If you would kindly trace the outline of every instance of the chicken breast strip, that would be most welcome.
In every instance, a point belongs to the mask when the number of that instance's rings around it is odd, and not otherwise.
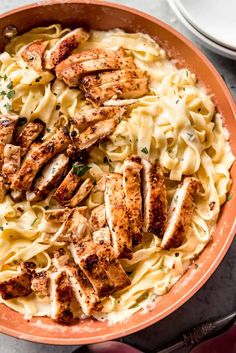
[[[93,230],[95,231],[100,229],[106,226],[107,223],[106,218],[105,209],[105,205],[103,204],[101,205],[96,207],[92,210],[91,215],[89,221],[91,225]]]
[[[75,194],[67,204],[66,202],[66,206],[73,208],[80,204],[89,194],[91,191],[93,187],[93,183],[91,179],[89,178],[88,178],[84,181],[83,181],[81,185]]]
[[[27,64],[28,65],[34,69],[34,70],[39,72],[43,70],[43,59],[46,48],[48,44],[48,41],[39,40],[35,40],[35,41],[28,44],[24,47],[21,53],[22,58]]]
[[[167,218],[167,199],[165,181],[163,171],[159,163],[153,164],[148,161],[143,159],[142,162],[143,170],[142,175],[143,173],[143,228],[144,232],[149,232],[154,234],[162,238],[165,230]]]
[[[137,156],[132,156],[124,161],[123,181],[125,196],[125,200],[129,222],[129,226],[132,238],[133,245],[139,244],[142,240],[142,211],[141,178],[140,174],[142,169],[141,158]]]
[[[46,163],[57,154],[65,150],[68,146],[70,142],[70,138],[68,133],[66,129],[61,129],[53,136],[49,139],[44,141],[37,150],[33,150],[25,159],[17,175],[12,184],[12,188],[18,190],[29,190],[31,187],[34,179],[36,175],[44,164]]]
[[[65,222],[67,218],[71,211],[72,210],[68,208],[64,208],[62,209],[58,209],[46,210],[44,215],[45,219],[49,222],[61,223]],[[87,216],[88,212],[88,207],[86,206],[80,206],[82,207],[78,207],[79,212],[85,217]]]
[[[47,296],[49,293],[49,275],[46,270],[41,272],[37,273],[33,276],[31,283],[31,287],[32,291],[41,296]]]
[[[114,173],[110,173],[106,178],[105,201],[106,217],[111,233],[112,243],[116,257],[121,258],[132,258],[132,238],[129,229],[129,221],[125,201],[125,195],[123,187],[123,180],[122,175]]]
[[[96,106],[100,106],[109,100],[114,99],[112,100],[119,99],[134,99],[139,98],[143,96],[148,93],[149,89],[149,78],[147,75],[142,78],[124,78],[120,80],[114,81],[98,86],[94,85],[90,86],[87,83],[87,87],[84,83],[87,77],[81,79],[80,87],[84,94],[86,99],[88,99],[92,104]]]
[[[46,198],[51,191],[58,186],[68,169],[69,158],[65,154],[61,153],[55,157],[49,162],[47,164],[43,170],[41,176],[34,182],[33,188],[30,192],[26,193],[26,199],[31,202],[36,202]]]
[[[191,177],[186,177],[181,185],[177,188],[170,206],[168,223],[162,240],[161,247],[164,249],[168,250],[171,248],[175,248],[180,247],[188,231],[190,226],[193,213],[195,207],[194,198],[197,194],[199,190],[200,186],[200,182],[196,179]]]
[[[82,42],[86,41],[89,37],[89,33],[82,28],[79,28],[72,31],[71,31],[59,40],[51,49],[46,51],[44,57],[44,65],[46,69],[52,69],[71,54],[73,50],[77,48]]]
[[[87,149],[96,143],[97,141],[102,140],[112,134],[119,122],[119,118],[115,116],[114,118],[103,121],[98,122],[94,124],[95,125],[89,127],[83,132],[77,136],[72,138],[73,139],[75,145],[78,150],[82,150]]]
[[[34,271],[35,267],[34,263],[28,262],[24,262],[26,263],[21,264],[21,273],[18,275],[2,282],[0,284],[0,294],[2,298],[2,299],[7,300],[14,298],[27,296],[32,292],[31,285],[32,276],[34,275]]]
[[[77,114],[74,118],[70,120],[72,128],[72,129],[79,130],[80,132],[84,130],[95,123],[105,120],[113,118],[115,116],[120,117],[124,117],[126,114],[126,109],[122,107],[102,107],[100,108],[96,108],[88,110],[82,113]]]
[[[1,169],[3,162],[3,156],[4,148],[6,144],[10,144],[12,141],[13,134],[15,127],[16,121],[17,123],[18,116],[14,115],[0,115],[0,169]]]
[[[4,150],[4,161],[2,169],[2,171],[6,185],[10,187],[12,182],[13,182],[15,176],[19,170],[20,169],[21,159],[21,147],[10,144],[6,144]]]
[[[1,173],[0,175],[0,202],[1,204],[4,200],[6,193],[7,189],[6,191],[6,188],[3,175]]]
[[[114,251],[111,245],[109,245],[107,239],[110,232],[108,227],[101,229],[97,231],[95,237],[99,239],[99,243],[97,247],[96,253],[98,256],[102,265],[106,272],[114,287],[114,290],[119,290],[124,288],[131,283],[128,277],[119,261],[115,256]]]
[[[34,141],[40,134],[43,130],[45,126],[43,122],[39,120],[34,120],[36,121],[29,122],[23,129],[17,138],[15,144],[21,147],[21,156],[24,157],[28,151],[30,147]]]
[[[80,177],[75,174],[74,169],[73,167],[59,186],[56,191],[54,195],[55,199],[59,202],[58,203],[64,206],[68,203],[73,196],[74,193],[77,188],[81,182],[81,181]],[[76,165],[78,165],[78,163],[73,164]]]

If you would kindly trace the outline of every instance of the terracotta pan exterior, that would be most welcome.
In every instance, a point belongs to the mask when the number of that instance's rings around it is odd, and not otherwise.
[[[41,1],[36,4],[17,9],[0,16],[0,48],[4,49],[5,41],[2,32],[6,25],[15,25],[21,33],[37,26],[59,22],[64,26],[83,26],[95,29],[104,30],[118,27],[130,32],[136,32],[141,31],[150,35],[164,47],[170,57],[177,61],[179,67],[186,67],[196,74],[198,78],[212,95],[218,109],[222,114],[225,120],[225,124],[231,134],[231,147],[236,156],[236,108],[233,99],[220,75],[202,53],[188,40],[179,33],[161,21],[141,12],[124,6],[97,1],[87,0],[62,0],[60,1]],[[148,313],[138,313],[125,322],[110,327],[105,323],[97,322],[90,319],[82,321],[77,325],[72,327],[59,325],[48,318],[34,318],[29,321],[24,320],[22,315],[15,312],[5,306],[0,305],[0,328],[1,332],[23,339],[43,343],[68,345],[98,342],[113,339],[133,333],[155,323],[168,315],[181,306],[199,290],[216,269],[226,253],[234,237],[236,230],[236,207],[235,203],[236,191],[236,164],[230,169],[233,182],[231,193],[235,197],[226,203],[223,208],[212,240],[198,259],[199,269],[195,270],[193,265],[168,294],[159,298],[156,309]]]

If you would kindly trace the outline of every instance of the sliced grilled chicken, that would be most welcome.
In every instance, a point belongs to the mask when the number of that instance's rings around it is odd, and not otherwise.
[[[79,176],[78,176],[74,173],[74,169],[72,168],[65,178],[59,186],[56,191],[54,195],[55,199],[57,200],[59,204],[63,205],[63,206],[67,204],[71,198],[72,198],[75,191],[79,185],[81,180]],[[79,163],[75,163],[76,166]]]
[[[56,74],[59,79],[64,81],[68,86],[73,87],[77,87],[80,82],[80,78],[85,75],[96,72],[103,71],[113,70],[125,68],[135,68],[134,61],[132,57],[127,57],[127,56],[123,48],[119,48],[118,50],[102,49],[93,49],[83,52],[76,54],[71,55],[68,59],[60,63],[56,68]]]
[[[61,270],[62,271],[52,272],[50,275],[50,290],[51,312],[51,318],[60,323],[67,324],[73,324],[78,317],[73,307],[73,302],[75,305],[76,300],[68,277],[65,271]]]
[[[25,196],[25,193],[19,190],[11,190],[10,193],[11,197],[15,202],[19,202],[22,201]]]
[[[43,59],[46,48],[48,44],[48,41],[38,40],[35,41],[30,43],[24,47],[21,53],[21,56],[24,61],[31,67],[35,70],[39,72],[43,70]]]
[[[43,296],[47,296],[49,293],[49,277],[46,271],[42,271],[34,275],[34,276],[31,282],[31,287],[32,291],[39,295]]]
[[[110,231],[108,227],[102,227],[104,228],[100,228],[93,232],[93,240],[95,244],[101,245],[105,244],[106,245],[111,245],[111,236]]]
[[[104,173],[103,175],[96,184],[93,189],[94,192],[101,191],[101,192],[105,192],[106,178],[106,177],[108,173]]]
[[[6,189],[3,175],[1,173],[0,175],[0,202],[1,204],[4,200],[6,193]]]
[[[19,171],[21,162],[21,147],[10,144],[6,144],[4,148],[4,160],[2,168],[2,171],[6,185],[10,187],[13,180],[17,172]]]
[[[93,187],[93,183],[91,179],[89,178],[87,178],[81,185],[78,190],[68,203],[66,204],[67,206],[72,208],[77,206],[78,204],[86,198],[91,191]]]
[[[3,161],[3,154],[5,145],[11,143],[15,126],[18,116],[14,115],[0,115],[0,168],[2,167]]]
[[[159,163],[153,164],[148,161],[143,159],[142,161],[143,171],[143,230],[146,232],[150,232],[160,237],[162,237],[164,233],[167,219],[167,200],[166,189],[163,171]]]
[[[134,99],[139,98],[143,96],[148,93],[149,89],[148,85],[149,83],[149,77],[146,72],[143,72],[139,70],[116,70],[118,71],[107,72],[101,73],[98,79],[96,75],[89,75],[81,78],[80,83],[80,88],[84,93],[86,98],[97,106],[101,105],[107,101],[113,99]]]
[[[193,212],[195,207],[194,198],[199,191],[200,183],[196,178],[187,177],[176,191],[170,206],[168,223],[163,237],[161,246],[163,249],[167,249],[179,247],[182,243],[186,234],[189,229]]]
[[[98,230],[101,228],[105,227],[107,223],[106,218],[105,209],[105,205],[103,204],[93,209],[91,213],[90,220],[89,220],[92,227],[94,231]]]
[[[32,292],[31,285],[32,275],[33,277],[35,265],[32,263],[27,263],[27,262],[23,264],[22,265],[21,273],[18,275],[2,282],[0,284],[0,294],[3,299],[6,300],[14,298],[27,296]]]
[[[136,245],[142,241],[142,206],[141,183],[141,178],[140,173],[142,169],[141,158],[136,156],[131,156],[130,158],[126,159],[124,163],[123,182],[125,195],[125,199],[128,217],[129,217],[129,224],[130,230],[132,237],[133,245]]]
[[[69,234],[71,238],[71,242],[68,246],[71,252],[73,258],[75,262],[80,268],[88,278],[92,285],[95,291],[99,296],[103,296],[108,294],[112,291],[113,287],[106,274],[104,270],[96,253],[96,248],[92,240],[90,230],[90,226],[86,218],[81,215],[79,211],[75,207],[72,211],[64,225],[65,231]]]
[[[131,235],[129,231],[129,221],[126,208],[125,199],[125,195],[123,187],[123,180],[122,175],[114,173],[108,175],[106,180],[105,199],[106,218],[111,232],[112,243],[116,257],[121,258],[132,258],[132,239]]]
[[[119,118],[115,116],[114,118],[103,121],[98,122],[88,128],[78,136],[74,137],[73,138],[75,145],[78,150],[83,150],[89,148],[99,140],[102,140],[112,134],[119,122]]]
[[[126,109],[122,107],[103,107],[99,108],[96,108],[88,110],[83,113],[77,114],[71,121],[72,128],[79,129],[80,132],[97,122],[113,118],[115,116],[121,117],[125,116],[126,112]]]
[[[82,310],[85,315],[90,315],[102,310],[102,306],[101,302],[99,298],[95,292],[91,284],[81,269],[74,266],[65,266],[65,270],[67,274],[69,279],[75,296],[80,305]]]
[[[64,208],[62,209],[58,209],[46,210],[44,215],[45,219],[49,222],[61,223],[65,222],[67,218],[71,211],[72,210],[68,208]],[[85,217],[87,217],[88,211],[88,207],[86,206],[80,206],[82,207],[78,207],[79,212]]]
[[[12,184],[12,188],[18,190],[30,190],[31,186],[36,175],[44,164],[46,163],[57,154],[65,150],[70,142],[70,138],[68,133],[66,129],[62,129],[49,139],[45,141],[41,144],[37,150],[33,150],[25,159],[17,175]]]
[[[44,64],[46,69],[52,69],[62,61],[68,57],[74,49],[76,49],[79,45],[80,44],[85,41],[89,38],[89,33],[83,29],[81,27],[70,32],[59,40],[50,50],[47,50],[44,56]]]
[[[44,124],[43,122],[39,120],[35,120],[35,121],[30,122],[24,127],[22,131],[19,135],[16,140],[16,145],[20,146],[21,148],[21,156],[24,157],[28,151],[30,147],[34,141],[40,134],[43,130],[45,125]]]
[[[98,256],[102,265],[114,287],[114,291],[115,290],[123,289],[131,283],[122,266],[115,256],[114,251],[111,245],[107,244],[107,236],[106,232],[109,232],[108,226],[96,232],[96,236],[98,240],[99,237],[99,244],[96,249],[96,253]],[[98,232],[100,232],[99,236]]]
[[[49,162],[47,164],[43,170],[42,175],[38,178],[34,184],[32,191],[26,193],[26,199],[31,202],[36,202],[46,198],[51,191],[58,186],[58,185],[67,171],[68,169],[69,158],[65,154],[61,153],[55,157]]]

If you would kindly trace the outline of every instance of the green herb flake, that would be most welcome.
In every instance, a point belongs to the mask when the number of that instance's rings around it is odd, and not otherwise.
[[[38,76],[35,80],[35,82],[40,82],[42,78],[42,76]]]
[[[6,90],[5,92],[4,90],[0,92],[0,95],[6,95]]]
[[[55,96],[57,96],[57,93],[55,92],[52,94]]]
[[[143,154],[148,154],[148,149],[145,147],[141,149],[141,152],[145,153]]]
[[[174,202],[177,203],[178,201],[178,195],[174,196]]]
[[[178,104],[179,100],[178,98],[176,101],[176,104]]]
[[[4,229],[4,227],[2,226],[0,226],[0,230],[3,231]]]
[[[12,90],[7,93],[7,97],[8,99],[12,99],[13,98],[15,94],[15,90]]]
[[[38,217],[35,217],[35,218],[31,225],[32,226],[35,224],[38,219]]]
[[[227,196],[227,201],[228,201],[232,200],[233,196],[234,195],[230,194]]]
[[[6,81],[7,79],[6,73],[3,77],[3,80]]]
[[[73,168],[73,173],[78,176],[82,176],[86,173],[87,173],[90,168],[91,170],[91,167],[87,165],[81,164],[75,164],[71,167]]]
[[[51,132],[51,129],[47,127],[46,130],[47,132]]]
[[[7,85],[6,87],[10,90],[12,90],[13,86],[13,84],[11,80]]]
[[[191,133],[188,133],[187,131],[188,140],[192,142],[193,141],[195,140],[195,136]]]
[[[12,107],[11,104],[7,103],[3,106],[7,109],[8,112],[11,111]]]
[[[199,267],[199,266],[196,262],[195,264],[195,269],[196,271]]]

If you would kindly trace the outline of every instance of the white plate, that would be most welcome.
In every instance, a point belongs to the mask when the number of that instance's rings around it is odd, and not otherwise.
[[[168,2],[170,6],[178,18],[182,23],[191,33],[198,42],[207,48],[220,55],[236,60],[236,51],[226,48],[216,43],[208,38],[202,34],[191,25],[182,14],[178,8],[175,0],[168,0]]]
[[[229,48],[229,49],[236,50],[236,0],[175,0],[179,10],[181,11],[184,16],[196,29],[209,38],[219,44]]]

